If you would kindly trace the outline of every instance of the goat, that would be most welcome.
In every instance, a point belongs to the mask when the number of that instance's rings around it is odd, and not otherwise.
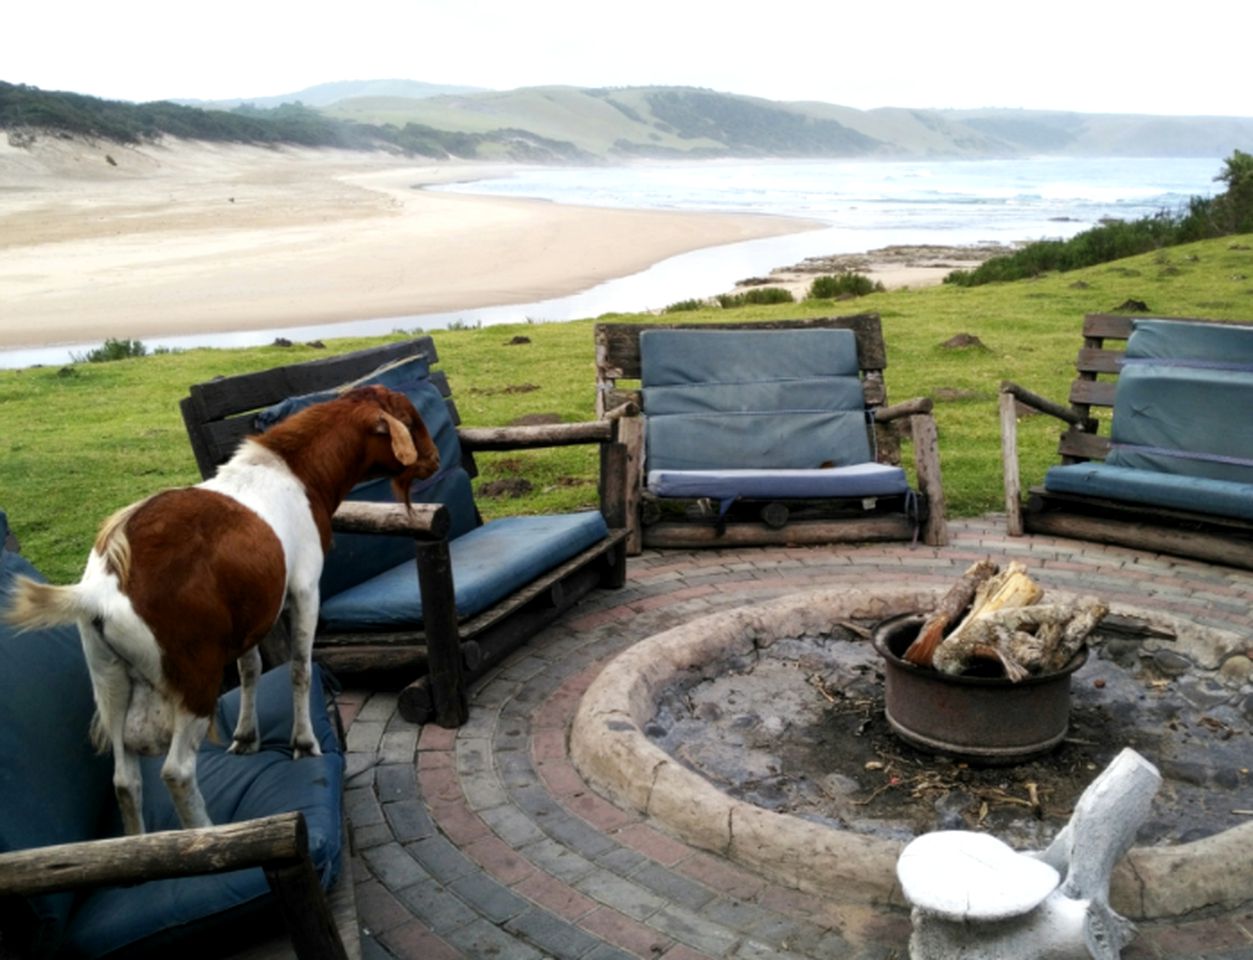
[[[229,751],[248,754],[258,749],[255,686],[262,667],[258,644],[288,605],[292,623],[293,758],[320,754],[308,713],[312,649],[319,602],[319,580],[331,535],[331,516],[354,485],[364,479],[390,475],[396,496],[408,506],[410,484],[437,471],[440,456],[417,410],[404,395],[377,386],[361,387],[293,415],[262,434],[248,438],[212,478],[196,486],[163,491],[114,513],[101,527],[79,584],[55,587],[19,577],[7,619],[24,630],[77,622],[97,705],[92,736],[102,751],[113,750],[115,790],[127,834],[144,833],[139,754],[166,754],[161,773],[184,828],[211,825],[196,779],[196,753],[208,729],[228,662],[237,661],[241,683],[240,713]]]

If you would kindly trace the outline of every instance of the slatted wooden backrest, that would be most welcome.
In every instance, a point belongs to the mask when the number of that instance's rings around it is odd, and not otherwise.
[[[257,412],[288,397],[334,388],[368,375],[380,367],[401,360],[424,354],[432,365],[438,358],[434,343],[430,336],[258,372],[220,378],[191,386],[180,407],[199,469],[205,478],[212,476],[220,465],[230,458],[245,437],[256,432],[254,419]],[[446,377],[442,371],[432,371],[431,380],[445,397],[454,425],[460,422]]]
[[[1110,448],[1109,431],[1118,376],[1135,317],[1110,314],[1090,314],[1085,316],[1083,327],[1083,343],[1076,360],[1076,378],[1071,386],[1069,399],[1072,409],[1088,422],[1082,427],[1072,427],[1061,435],[1059,453],[1064,463],[1106,459]],[[1154,317],[1160,319],[1188,323],[1229,322],[1183,317]],[[1105,434],[1099,433],[1102,423],[1106,423]]]
[[[596,411],[598,417],[626,402],[633,402],[643,408],[642,394],[638,388],[619,386],[618,380],[638,381],[641,373],[639,340],[641,332],[652,329],[679,329],[712,330],[720,329],[751,330],[832,328],[852,330],[856,338],[867,408],[883,406],[887,401],[883,372],[887,365],[886,353],[879,314],[868,313],[853,316],[736,323],[690,324],[667,324],[598,323],[595,328],[597,383]]]

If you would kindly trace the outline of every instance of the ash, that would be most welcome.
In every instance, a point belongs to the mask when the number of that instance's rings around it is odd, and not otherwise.
[[[823,635],[783,640],[750,656],[721,663],[715,676],[709,666],[664,690],[646,734],[677,759],[738,799],[864,834],[904,840],[938,828],[990,831],[1017,848],[1044,847],[1066,822],[1080,793],[1123,746],[1131,746],[1159,767],[1164,781],[1139,840],[1142,845],[1189,842],[1248,822],[1253,804],[1252,686],[1243,678],[1233,681],[1170,650],[1147,653],[1135,641],[1094,639],[1092,657],[1072,678],[1072,713],[1067,739],[1050,754],[1013,766],[984,768],[921,752],[895,737],[885,719],[880,659],[858,624]]]

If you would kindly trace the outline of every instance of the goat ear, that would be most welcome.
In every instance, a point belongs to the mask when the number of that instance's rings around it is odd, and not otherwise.
[[[381,412],[376,432],[390,434],[393,454],[402,465],[409,466],[417,461],[418,455],[409,430],[401,421],[386,412]]]

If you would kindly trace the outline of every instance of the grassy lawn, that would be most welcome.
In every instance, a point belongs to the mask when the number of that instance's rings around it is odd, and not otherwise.
[[[999,381],[1009,378],[1059,402],[1065,399],[1078,346],[1081,317],[1088,312],[1115,312],[1127,299],[1143,300],[1154,314],[1253,320],[1253,235],[1196,243],[1109,264],[1032,280],[970,288],[948,286],[881,293],[846,302],[823,301],[677,314],[686,321],[798,317],[876,311],[882,315],[889,360],[887,386],[893,401],[927,394],[935,399],[945,488],[951,515],[968,516],[1003,509],[996,398]],[[206,349],[108,363],[0,371],[0,502],[28,557],[54,581],[76,580],[101,520],[113,510],[162,488],[200,480],[177,408],[190,383],[325,356],[325,351],[298,346],[224,350]],[[554,414],[564,421],[591,419],[594,399],[592,320],[436,332],[434,337],[465,425],[494,427],[528,414]],[[479,483],[519,475],[533,483],[533,493],[517,499],[479,498],[485,517],[570,509],[595,504],[596,463],[591,449],[571,448],[551,452],[481,455]],[[1019,434],[1024,481],[1036,481],[1053,460],[1058,426],[1046,418],[1032,418]],[[330,341],[328,349],[339,353],[406,335]],[[958,333],[976,336],[982,345],[953,349],[942,345]],[[510,344],[518,334],[531,342]]]

